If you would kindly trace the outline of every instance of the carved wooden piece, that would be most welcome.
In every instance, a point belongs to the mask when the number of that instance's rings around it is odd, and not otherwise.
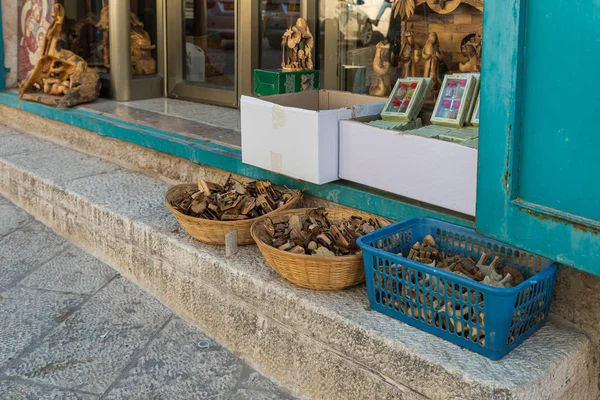
[[[95,100],[99,95],[101,82],[98,75],[82,58],[67,50],[61,50],[60,45],[61,36],[64,20],[64,9],[62,5],[55,4],[52,16],[53,21],[45,36],[40,49],[40,55],[36,65],[25,82],[20,86],[19,97],[28,100],[35,101],[54,106],[71,106]]]
[[[500,268],[503,262],[502,258],[497,256],[488,264],[489,255],[483,252],[478,262],[469,257],[451,256],[447,256],[443,251],[439,251],[436,243],[433,237],[429,235],[424,238],[423,243],[417,242],[413,245],[406,257],[411,260],[437,268],[492,286],[504,288],[509,288],[517,285],[525,281],[525,278],[519,270],[513,267],[508,267]]]
[[[376,51],[373,63],[374,73],[373,82],[369,90],[369,94],[373,96],[386,97],[390,95],[392,89],[391,84],[391,79],[392,65],[390,61],[390,45],[385,41],[381,41],[376,46]]]
[[[414,33],[408,30],[405,34],[406,40],[404,45],[401,51],[400,56],[401,76],[402,78],[413,77],[417,77],[417,72],[416,68],[421,59],[421,50],[418,44],[415,43],[414,38]]]
[[[314,39],[304,18],[299,18],[295,25],[286,30],[282,38],[282,67],[283,71],[295,71],[312,70],[314,67],[312,59],[312,50],[314,46]]]
[[[171,201],[171,205],[180,212],[190,216],[212,220],[233,221],[249,219],[264,215],[288,203],[293,198],[291,190],[277,188],[268,181],[261,181],[242,183],[234,179],[230,175],[223,185],[216,184],[204,181],[199,182],[197,188],[186,192],[178,199]]]
[[[476,43],[474,40],[475,34],[466,37],[461,45],[461,54],[468,59],[464,62],[459,64],[459,69],[461,72],[470,73],[480,72],[480,65],[481,43]]]
[[[439,89],[441,85],[439,74],[439,63],[443,58],[443,54],[440,49],[438,36],[436,32],[431,32],[428,37],[428,39],[423,49],[422,57],[425,62],[424,77],[431,78],[434,83],[434,91]]]
[[[439,14],[448,14],[456,10],[460,5],[462,1],[460,0],[427,0],[427,3],[431,10]]]
[[[310,210],[303,216],[292,216],[288,221],[274,224],[272,220],[268,219],[265,224],[268,233],[271,238],[271,245],[276,248],[297,254],[302,254],[322,256],[345,256],[357,254],[361,250],[356,243],[357,238],[372,232],[380,227],[379,223],[373,219],[365,220],[360,217],[355,216],[336,224],[330,221],[324,208]]]

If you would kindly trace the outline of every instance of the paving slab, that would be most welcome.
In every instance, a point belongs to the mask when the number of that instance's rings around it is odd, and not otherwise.
[[[15,287],[0,293],[0,333],[0,370],[5,367],[24,350],[39,340],[72,312],[77,305],[83,301],[84,297],[79,295],[45,291],[37,291],[25,288]]]
[[[5,287],[13,283],[25,274],[49,261],[54,257],[61,253],[67,246],[66,242],[41,224],[39,224],[14,231],[0,239],[0,288]]]
[[[196,328],[176,317],[163,305],[141,289],[117,274],[114,270],[83,251],[68,244],[56,236],[58,255],[15,280],[0,295],[0,399],[20,400],[41,399],[93,400],[104,398],[175,400],[180,399],[293,399],[277,386]],[[7,227],[19,210],[0,196],[0,226]],[[0,256],[8,251],[34,253],[38,250],[32,245],[16,250],[11,241],[0,241]],[[49,234],[48,229],[35,220],[24,231],[33,238],[41,239],[36,233]],[[9,236],[21,232],[13,223]],[[18,260],[36,259],[22,255]]]
[[[100,289],[111,279],[116,275],[116,272],[111,268],[82,250],[72,247],[53,259],[23,279],[19,284],[27,287],[73,293],[87,295],[91,295]]]
[[[37,152],[35,157],[32,157],[30,152],[22,153],[6,157],[7,161],[22,169],[33,171],[41,177],[47,179],[51,179],[58,184],[69,182],[75,179],[111,172],[122,169],[118,166],[78,152],[73,151],[65,152],[63,147],[57,147],[41,152]],[[36,142],[30,142],[31,145]]]
[[[15,131],[14,130],[2,125],[0,125],[0,137],[5,136],[14,135],[18,135],[19,133]]]
[[[0,380],[0,398],[14,400],[96,400],[100,397],[92,395],[77,393],[73,391],[57,388],[39,385],[22,381]]]
[[[12,205],[7,202],[0,202],[0,215],[2,219],[0,225],[0,238],[6,235],[16,229],[23,226],[31,220],[28,214],[22,210]]]
[[[86,198],[98,198],[98,206],[119,210],[119,212],[132,218],[148,216],[164,212],[163,198],[170,185],[162,181],[138,173],[123,170],[114,172],[71,181],[66,186],[67,191],[74,193]]]
[[[10,135],[0,136],[0,156],[8,156],[26,153],[34,153],[34,154],[52,149],[60,148],[58,146],[45,142],[20,134],[16,134],[14,135]]]
[[[194,393],[196,399],[240,399],[245,398],[262,399],[290,399],[272,383],[256,373],[249,374],[250,369],[240,360],[194,328],[180,319],[174,319],[162,331],[136,363],[118,382],[105,399],[117,400],[134,399],[159,399],[182,400],[189,399],[190,393]]]
[[[80,311],[69,318],[42,341],[36,349],[21,359],[19,364],[5,372],[10,376],[16,376],[35,381],[88,392],[101,394],[106,391],[128,363],[135,352],[141,349],[171,316],[170,311],[156,300],[136,286],[128,282],[125,278],[120,277],[115,279],[93,297]]]

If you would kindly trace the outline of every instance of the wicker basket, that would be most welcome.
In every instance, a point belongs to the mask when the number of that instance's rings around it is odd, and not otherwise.
[[[362,252],[349,256],[330,257],[294,254],[272,247],[269,243],[271,238],[265,230],[263,221],[257,221],[252,225],[251,234],[270,267],[284,278],[300,287],[317,290],[339,290],[354,286],[364,282],[365,277]],[[359,216],[366,219],[376,218],[382,227],[391,224],[388,220],[358,211],[345,209],[327,209],[329,220],[333,223],[338,223],[353,216]],[[297,209],[279,213],[271,218],[274,223],[287,222],[291,216],[296,215],[304,216],[309,209]]]
[[[210,220],[189,216],[180,212],[173,207],[170,200],[182,195],[186,191],[198,186],[195,184],[180,184],[169,189],[165,196],[165,205],[175,216],[180,224],[186,232],[196,239],[204,243],[218,245],[225,245],[225,236],[233,231],[237,231],[237,245],[250,245],[254,243],[250,230],[253,223],[265,217],[272,217],[283,211],[292,209],[299,203],[303,196],[303,192],[298,190],[294,190],[293,198],[283,206],[276,210],[263,216],[252,219],[236,221],[224,221]]]

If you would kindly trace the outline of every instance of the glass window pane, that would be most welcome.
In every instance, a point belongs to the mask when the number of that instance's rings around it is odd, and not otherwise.
[[[110,25],[108,9],[108,0],[64,0],[65,14],[65,47],[85,59],[88,64],[99,72],[108,73],[110,68],[110,46],[109,35]],[[155,74],[157,69],[157,53],[156,48],[157,30],[156,0],[130,0],[130,9],[132,60],[132,71],[134,75],[146,75]]]
[[[261,3],[261,40],[260,68],[265,69],[276,69],[281,68],[282,60],[282,37],[287,28],[295,24],[297,20],[301,15],[300,10],[300,0],[263,0]]]
[[[108,71],[104,64],[103,29],[98,24],[100,20],[101,12],[104,5],[102,0],[88,0],[84,1],[78,0],[64,0],[63,3],[65,10],[65,23],[63,27],[63,35],[65,48],[70,50],[84,59],[91,67],[96,69],[100,72]]]
[[[235,90],[236,38],[235,33],[236,5],[236,0],[184,0],[184,24],[185,46],[184,74],[186,82],[207,87],[229,90]]]
[[[157,42],[157,25],[156,0],[130,0],[131,15],[131,37],[133,75],[148,75],[155,74],[157,70],[156,62],[157,58],[156,44]]]

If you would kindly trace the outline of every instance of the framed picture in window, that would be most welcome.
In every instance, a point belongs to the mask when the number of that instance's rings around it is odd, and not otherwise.
[[[474,96],[475,88],[477,81],[473,76],[461,75],[446,75],[443,82],[434,110],[431,120],[432,124],[456,127],[462,127],[467,119],[470,106]]]
[[[480,102],[480,93],[478,93],[477,96],[477,101],[476,101],[471,120],[471,125],[478,127],[479,125]]]
[[[432,89],[433,85],[433,81],[429,78],[406,78],[398,80],[387,102],[381,115],[382,119],[387,121],[402,122],[408,122],[414,120],[419,114],[427,97]]]

